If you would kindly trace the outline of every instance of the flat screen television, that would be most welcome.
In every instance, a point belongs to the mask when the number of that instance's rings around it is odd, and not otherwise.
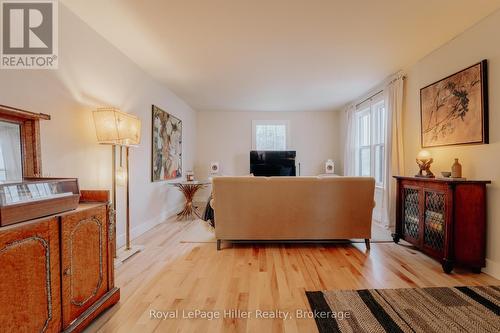
[[[255,176],[296,176],[296,168],[295,163],[296,151],[250,151],[250,172]]]

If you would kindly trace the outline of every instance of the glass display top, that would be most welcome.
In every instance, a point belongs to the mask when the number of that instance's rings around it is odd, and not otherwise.
[[[39,179],[41,180],[19,181],[8,181],[0,182],[0,205],[5,206],[12,205],[50,199],[69,196],[79,193],[76,180]],[[75,185],[71,184],[74,180]]]

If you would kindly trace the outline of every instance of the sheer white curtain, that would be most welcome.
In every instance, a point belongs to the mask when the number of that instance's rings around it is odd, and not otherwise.
[[[344,176],[355,176],[355,159],[356,155],[355,138],[356,133],[355,130],[355,116],[356,108],[354,104],[349,106],[345,109],[346,117],[346,127],[345,140],[344,163]]]
[[[4,122],[0,122],[0,145],[2,162],[5,172],[6,180],[20,180],[22,177],[22,163],[21,158],[20,135],[20,130],[18,125]]]
[[[404,168],[403,133],[403,94],[404,74],[401,72],[395,75],[384,90],[386,105],[386,129],[385,178],[385,183],[382,201],[382,222],[386,228],[393,228],[395,224],[396,204],[396,182],[393,178],[394,175],[402,175]]]

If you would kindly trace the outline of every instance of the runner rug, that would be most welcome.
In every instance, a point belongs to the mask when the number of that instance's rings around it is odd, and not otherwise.
[[[327,332],[419,332],[427,333],[432,332],[500,332],[500,287],[491,286],[489,287],[459,287],[449,288],[443,287],[400,289],[382,289],[306,292],[316,324],[320,333]]]

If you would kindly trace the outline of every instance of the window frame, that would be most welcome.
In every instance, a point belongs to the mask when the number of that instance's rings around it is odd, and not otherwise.
[[[252,123],[252,150],[257,150],[257,141],[256,143],[257,137],[256,130],[258,125],[284,125],[285,127],[285,136],[286,134],[285,143],[285,149],[282,151],[291,150],[290,122],[289,120],[253,120]]]
[[[386,119],[387,115],[386,106],[386,102],[382,95],[371,99],[359,106],[355,114],[355,155],[355,171],[357,176],[362,175],[362,159],[361,155],[363,150],[370,149],[370,175],[368,176],[375,178],[377,188],[385,188],[387,182],[385,172],[387,166],[385,162],[386,146]],[[369,123],[368,127],[369,131],[369,145],[360,145],[361,133],[360,129],[361,123],[360,119],[366,115],[368,114]],[[376,154],[377,148],[382,149],[382,159],[381,182],[377,181],[376,168]],[[379,119],[379,136],[381,142],[375,143],[376,131],[376,113],[379,112],[381,103],[383,103],[383,115],[382,119]]]

